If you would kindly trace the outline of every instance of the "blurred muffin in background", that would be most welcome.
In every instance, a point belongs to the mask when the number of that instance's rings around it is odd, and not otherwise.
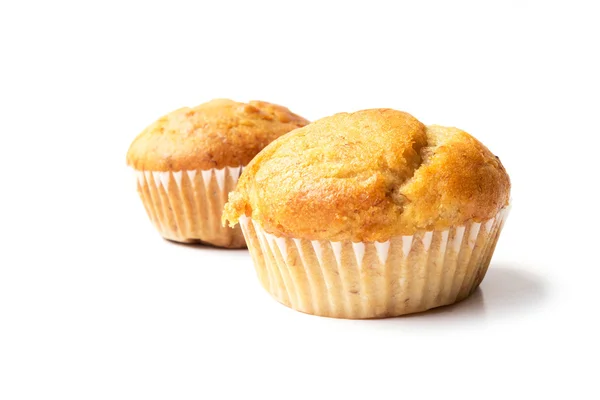
[[[163,116],[138,135],[131,145],[127,154],[127,164],[133,168],[137,177],[137,189],[150,220],[163,237],[170,240],[187,243],[199,242],[221,247],[234,248],[245,248],[245,241],[239,228],[222,227],[221,216],[228,193],[235,188],[237,181],[242,170],[256,154],[276,138],[294,129],[307,125],[308,121],[281,106],[261,101],[251,101],[247,104],[225,99],[216,99],[193,108],[182,108]]]

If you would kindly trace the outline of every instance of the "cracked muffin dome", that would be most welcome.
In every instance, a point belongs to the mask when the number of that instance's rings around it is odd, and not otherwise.
[[[146,128],[132,143],[127,154],[127,164],[138,170],[166,171],[221,169],[228,166],[245,166],[262,149],[273,140],[290,131],[308,124],[308,121],[281,106],[261,101],[251,101],[247,104],[225,99],[216,99],[192,108],[184,107],[165,115]]]
[[[321,119],[274,141],[256,156],[244,171],[234,192],[230,193],[222,219],[233,227],[243,215],[250,217],[267,232],[277,236],[317,240],[365,242],[384,241],[399,235],[412,235],[419,230],[443,230],[472,221],[482,221],[492,218],[509,202],[510,180],[499,159],[474,137],[459,129],[434,125],[426,126],[407,113],[390,109],[372,109],[349,113],[342,113]]]

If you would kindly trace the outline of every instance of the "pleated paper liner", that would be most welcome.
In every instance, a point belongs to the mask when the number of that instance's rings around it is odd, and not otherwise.
[[[480,223],[474,222],[442,231],[423,231],[410,236],[398,236],[384,242],[315,241],[278,237],[266,232],[251,218],[243,217],[240,221],[259,279],[263,286],[276,300],[298,311],[328,317],[357,319],[391,317],[418,312],[460,301],[470,295],[480,284],[487,270],[499,235],[509,210],[503,208],[496,217]]]
[[[227,167],[222,169],[180,171],[176,172],[135,171],[137,179],[137,188],[148,215],[153,224],[163,237],[170,240],[187,243],[204,243],[222,247],[237,248],[246,247],[243,235],[239,227],[234,228],[222,227],[221,218],[224,206],[228,199],[228,193],[234,190],[243,167]]]

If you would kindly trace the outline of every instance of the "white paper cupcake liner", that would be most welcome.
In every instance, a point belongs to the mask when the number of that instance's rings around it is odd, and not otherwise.
[[[499,235],[508,214],[507,207],[491,219],[483,222],[474,222],[442,231],[423,231],[410,236],[398,236],[384,242],[316,241],[301,239],[278,237],[264,231],[259,224],[246,217],[241,218],[240,222],[261,283],[272,296],[280,302],[292,308],[306,313],[330,317],[359,319],[390,317],[427,310],[436,307],[450,304],[465,298],[479,286],[487,270]]]
[[[150,219],[162,236],[170,240],[187,243],[200,242],[217,246],[234,248],[245,247],[245,242],[239,227],[233,228],[223,227],[221,223],[221,216],[230,191],[234,190],[243,167],[226,167],[222,169],[172,171],[143,171],[135,170],[138,191]]]

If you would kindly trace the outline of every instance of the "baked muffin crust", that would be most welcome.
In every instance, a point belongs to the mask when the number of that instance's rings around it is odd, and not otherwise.
[[[242,215],[249,216],[268,232],[278,236],[331,241],[351,240],[357,242],[385,241],[397,235],[411,235],[420,230],[441,230],[462,225],[471,220],[482,221],[493,217],[509,202],[510,180],[499,159],[477,140],[462,130],[434,125],[427,127],[407,113],[390,109],[372,109],[351,113],[342,113],[327,117],[294,131],[270,144],[250,162],[240,178],[236,190],[230,194],[222,219],[234,226]]]
[[[131,145],[127,154],[127,164],[137,170],[170,171],[190,170],[245,166],[259,151],[276,138],[294,129],[307,125],[308,121],[281,106],[261,101],[251,101],[247,104],[225,99],[216,99],[193,108],[186,107],[174,111],[157,120],[140,133]]]

